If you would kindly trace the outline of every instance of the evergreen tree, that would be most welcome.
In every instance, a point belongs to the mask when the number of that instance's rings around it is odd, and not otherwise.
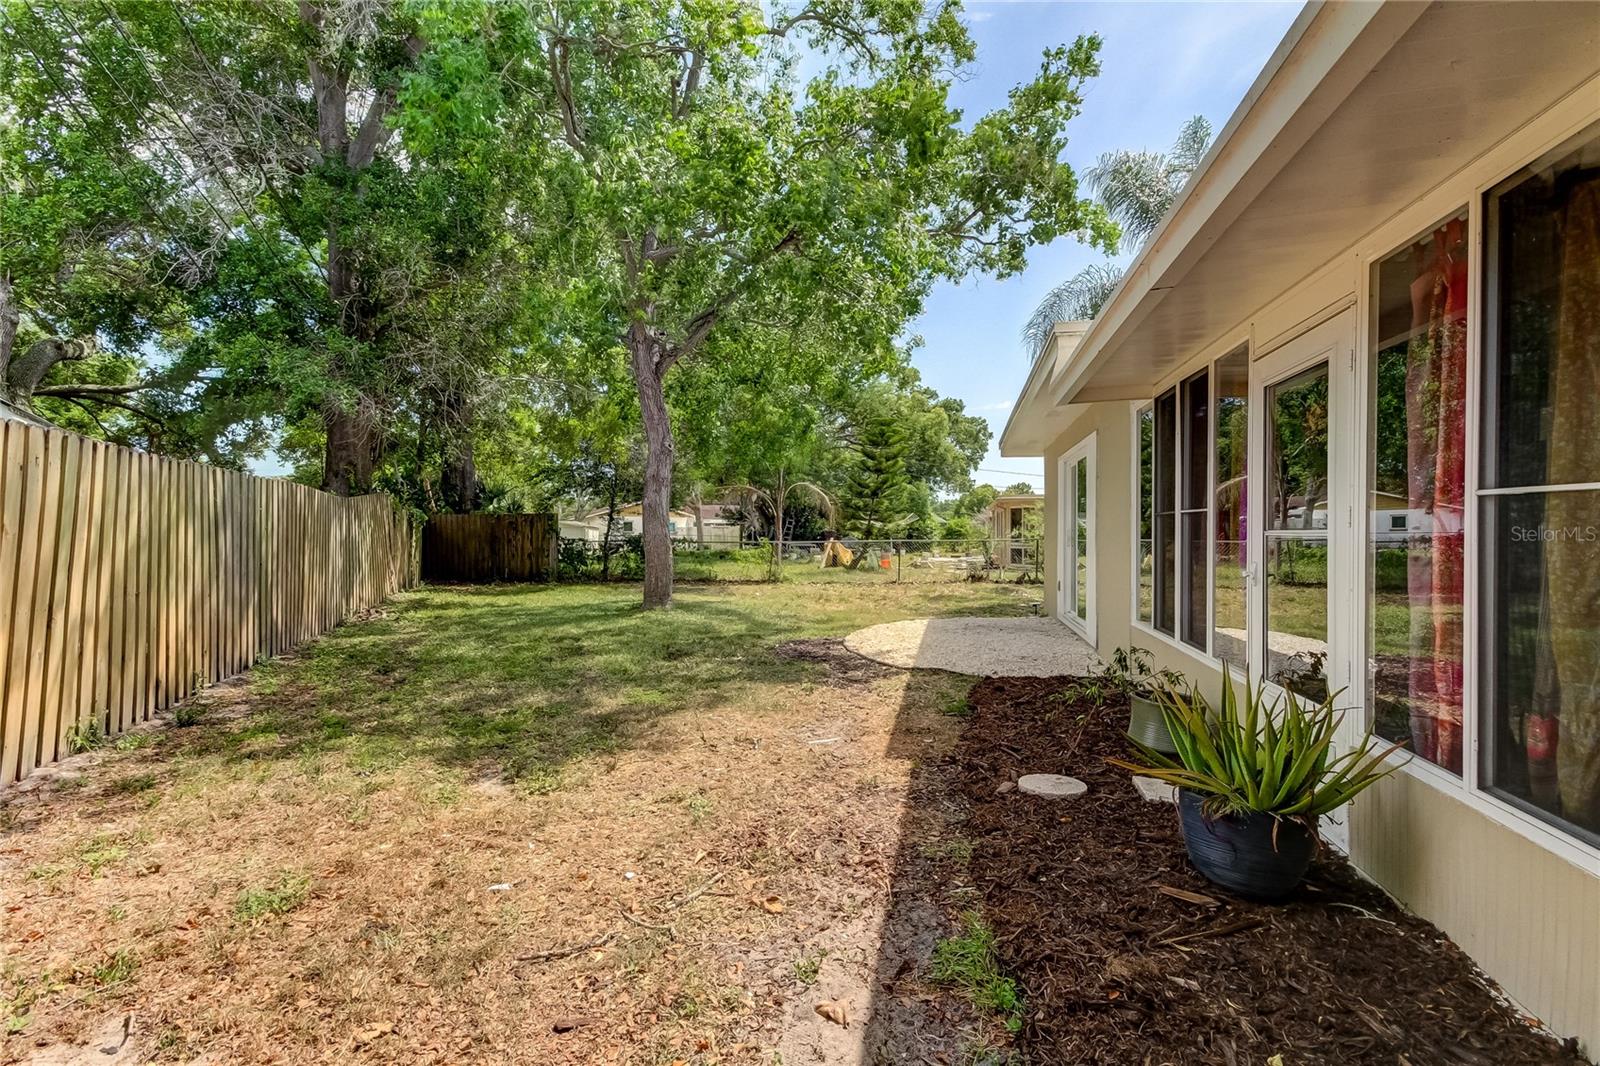
[[[862,430],[858,444],[859,461],[849,475],[847,494],[847,512],[853,526],[866,540],[881,537],[902,517],[909,503],[909,485],[906,473],[904,436],[894,423],[884,420],[869,422]]]

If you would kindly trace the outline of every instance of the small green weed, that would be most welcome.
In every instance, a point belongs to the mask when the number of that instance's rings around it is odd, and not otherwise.
[[[711,813],[714,807],[712,799],[702,793],[697,792],[688,796],[685,801],[685,805],[693,822],[698,824],[704,821]]]
[[[920,855],[926,858],[937,860],[948,860],[961,865],[970,864],[974,850],[972,841],[960,836],[953,836],[947,838],[919,844],[917,849]]]
[[[101,988],[121,984],[131,979],[136,969],[136,959],[130,951],[119,949],[94,969],[92,974],[95,986]]]
[[[235,907],[235,916],[244,921],[255,921],[265,917],[283,915],[293,910],[303,903],[309,891],[310,879],[306,876],[283,871],[273,885],[252,887],[241,892]]]
[[[964,989],[979,1008],[1003,1015],[1006,1028],[1013,1033],[1019,1031],[1022,1023],[1022,999],[1014,981],[1000,973],[993,933],[975,910],[962,915],[962,930],[958,935],[940,942],[935,948],[932,973],[935,980],[954,984]]]
[[[951,699],[944,702],[940,709],[942,713],[948,716],[960,718],[968,718],[972,713],[972,707],[969,699],[965,694]]]
[[[67,742],[68,749],[71,754],[79,754],[96,748],[105,740],[98,720],[92,719],[74,726],[68,733]]]
[[[198,704],[192,703],[185,703],[177,706],[173,712],[173,722],[176,727],[185,728],[197,725],[204,719],[204,708]]]
[[[806,987],[814,986],[819,978],[821,965],[829,953],[824,949],[814,953],[802,955],[795,963],[793,969],[796,981]]]
[[[147,732],[134,732],[124,734],[115,739],[111,745],[114,750],[121,752],[135,751],[151,745],[155,740],[154,734]]]
[[[129,853],[128,847],[113,842],[111,838],[101,835],[90,839],[79,850],[77,858],[85,866],[92,877],[98,877],[105,868],[126,858]]]
[[[27,872],[27,878],[31,881],[42,881],[48,884],[53,884],[70,872],[70,866],[62,863],[51,863],[47,864],[37,864],[30,867]]]
[[[117,779],[108,785],[106,791],[111,794],[130,794],[146,791],[154,787],[157,776],[153,773],[141,773]]]

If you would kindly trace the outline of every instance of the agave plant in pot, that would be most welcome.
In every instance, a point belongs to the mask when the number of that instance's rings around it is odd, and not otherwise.
[[[1333,744],[1343,716],[1333,710],[1334,693],[1319,703],[1306,702],[1288,690],[1269,699],[1263,687],[1246,685],[1240,698],[1225,675],[1219,705],[1215,709],[1197,690],[1162,684],[1156,695],[1176,750],[1172,756],[1138,744],[1144,763],[1113,759],[1112,764],[1177,786],[1181,827],[1190,861],[1208,879],[1249,899],[1279,900],[1298,887],[1317,848],[1317,821],[1398,768],[1387,756],[1400,745],[1380,746],[1370,735],[1350,750],[1335,754]]]

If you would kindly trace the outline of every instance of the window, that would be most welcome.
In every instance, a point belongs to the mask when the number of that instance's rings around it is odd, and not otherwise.
[[[1248,643],[1247,602],[1244,574],[1246,559],[1245,539],[1246,471],[1248,436],[1248,347],[1240,347],[1215,363],[1214,442],[1214,546],[1212,595],[1214,616],[1212,650],[1221,660],[1241,669],[1246,668]]]
[[[1462,761],[1464,534],[1466,435],[1467,216],[1464,208],[1373,266],[1372,327],[1370,506],[1374,512],[1396,508],[1385,531],[1368,535],[1368,685],[1374,732],[1390,740],[1406,742],[1414,754],[1459,775]]]
[[[1139,621],[1149,624],[1153,624],[1154,592],[1154,411],[1153,406],[1147,405],[1138,412],[1137,425],[1139,454],[1137,584],[1136,614]]]
[[[1176,556],[1176,465],[1177,399],[1176,390],[1169,390],[1155,401],[1154,466],[1154,628],[1171,636],[1175,630],[1176,599],[1174,576]]]
[[[1592,843],[1600,844],[1600,431],[1600,173],[1600,136],[1592,130],[1582,142],[1537,162],[1502,183],[1486,199],[1487,276],[1484,325],[1482,469],[1477,503],[1481,525],[1483,718],[1480,727],[1483,782],[1492,792]]]
[[[1094,473],[1096,436],[1091,433],[1059,460],[1061,535],[1060,539],[1058,599],[1059,617],[1077,627],[1092,644],[1096,638],[1095,621],[1094,539],[1093,520],[1095,501]]]
[[[1209,466],[1210,439],[1208,431],[1210,403],[1208,371],[1202,370],[1181,384],[1182,436],[1180,456],[1182,473],[1180,518],[1179,575],[1182,609],[1181,637],[1187,643],[1202,650],[1206,648],[1209,628],[1208,567],[1210,550],[1206,538],[1210,487]]]
[[[1327,543],[1329,366],[1322,363],[1269,387],[1266,395],[1267,435],[1267,513],[1264,517],[1267,663],[1265,677],[1302,696],[1320,701],[1328,695],[1325,667],[1328,651],[1327,607],[1328,547]]]

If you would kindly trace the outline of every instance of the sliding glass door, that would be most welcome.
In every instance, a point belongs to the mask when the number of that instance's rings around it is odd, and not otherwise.
[[[1061,458],[1058,471],[1060,504],[1059,527],[1058,617],[1083,635],[1092,645],[1095,641],[1094,520],[1095,435],[1091,435]]]
[[[1352,614],[1352,591],[1360,579],[1361,555],[1352,537],[1354,450],[1350,376],[1353,314],[1346,310],[1254,361],[1251,370],[1249,425],[1252,476],[1247,487],[1246,528],[1251,676],[1265,683],[1269,697],[1286,692],[1315,703],[1342,691],[1335,704],[1343,710],[1360,699],[1350,689],[1353,672],[1349,657],[1353,644],[1346,630]],[[1326,820],[1322,835],[1340,849],[1347,847],[1347,831],[1342,814]],[[1361,731],[1352,714],[1336,743],[1351,744]]]

